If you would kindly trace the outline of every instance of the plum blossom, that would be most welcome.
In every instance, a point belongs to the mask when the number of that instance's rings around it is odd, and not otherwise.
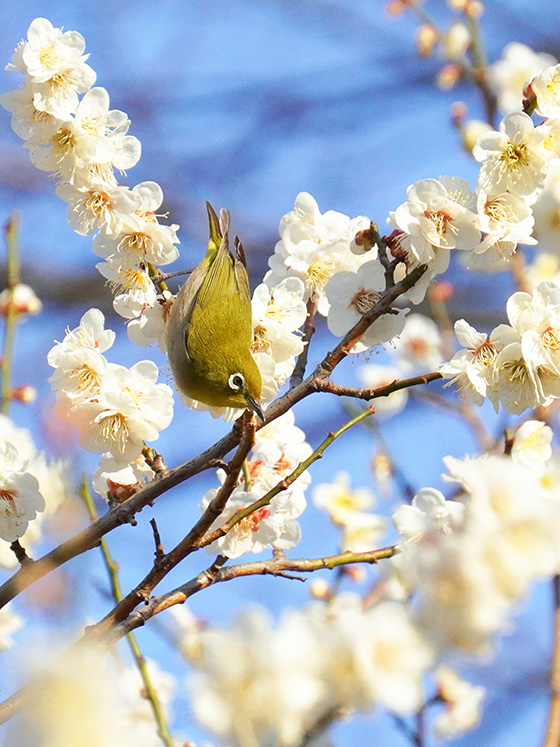
[[[27,32],[27,41],[18,46],[7,69],[25,72],[35,89],[34,105],[37,110],[46,112],[62,119],[67,119],[76,109],[78,102],[78,95],[89,90],[95,81],[96,75],[92,68],[85,63],[89,55],[84,55],[85,43],[83,36],[75,31],[62,32],[61,28],[54,28],[46,18],[36,18],[30,25]]]
[[[527,45],[517,42],[511,42],[504,47],[501,59],[489,66],[488,70],[490,83],[497,93],[499,109],[503,112],[520,111],[522,107],[524,86],[537,74],[548,67],[556,64],[557,60],[551,55],[544,53],[536,53]]]
[[[360,266],[356,272],[350,271],[336,272],[328,282],[325,291],[330,306],[327,320],[330,331],[337,336],[343,336],[366,314],[373,309],[385,290],[385,274],[382,265],[375,259]],[[378,343],[391,340],[403,330],[407,310],[400,310],[383,314],[373,321],[357,343],[352,347],[352,352],[361,352]]]
[[[527,420],[515,430],[511,453],[512,459],[516,462],[522,464],[535,471],[540,476],[545,475],[548,460],[552,457],[552,449],[551,444],[553,436],[553,430],[542,421]]]
[[[542,128],[535,128],[531,118],[523,112],[514,112],[506,115],[500,124],[499,131],[494,131],[483,134],[479,137],[473,149],[473,155],[481,164],[477,190],[489,195],[498,195],[508,191],[522,198],[529,204],[535,202],[544,185],[549,165],[549,159],[544,146],[546,130]]]
[[[535,76],[531,82],[531,88],[533,93],[536,97],[536,104],[535,111],[541,116],[545,118],[556,117],[560,116],[560,65],[554,65],[544,69]]]
[[[304,511],[306,503],[303,493],[299,490],[288,489],[273,498],[269,504],[258,509],[236,523],[229,532],[212,543],[205,549],[212,554],[220,553],[230,558],[237,558],[248,552],[259,553],[269,546],[284,550],[296,547],[301,537],[301,530],[296,519]],[[224,510],[210,528],[211,532],[223,525],[233,516],[249,506],[263,496],[267,489],[258,485],[247,492],[240,486],[234,490]],[[201,507],[203,513],[217,493],[219,489],[212,489],[203,496]]]
[[[316,507],[326,510],[335,524],[343,525],[347,523],[348,517],[357,512],[361,512],[372,507],[375,502],[374,494],[367,488],[357,488],[351,489],[351,478],[349,473],[342,471],[336,474],[331,483],[323,483],[316,486],[313,492],[313,501]]]
[[[390,214],[388,224],[403,232],[408,238],[412,253],[420,264],[427,264],[440,257],[441,266],[437,265],[437,272],[443,272],[447,267],[449,260],[449,250],[471,250],[479,243],[480,233],[476,226],[476,215],[472,210],[474,206],[474,198],[465,182],[455,178],[444,177],[438,180],[434,179],[422,180],[410,186],[407,191],[407,201]]]
[[[12,543],[23,536],[29,524],[36,516],[38,512],[42,512],[45,508],[45,501],[39,490],[39,484],[36,478],[27,471],[28,462],[21,459],[15,447],[6,441],[0,443],[0,539]]]
[[[453,529],[461,524],[465,508],[464,504],[451,500],[446,500],[441,491],[431,488],[422,488],[413,498],[411,505],[402,505],[393,513],[392,520],[397,531],[408,541],[418,540],[437,532],[445,534],[449,534]]]
[[[352,253],[350,245],[357,232],[370,227],[370,220],[362,216],[352,219],[347,216],[332,210],[322,214],[314,198],[309,193],[303,192],[296,197],[294,209],[282,218],[279,229],[281,240],[276,244],[274,253],[269,259],[270,270],[265,277],[265,282],[273,288],[285,277],[298,277],[305,283],[305,292],[304,301],[310,300],[315,304],[319,314],[326,316],[330,307],[325,294],[325,286],[334,273],[344,270],[356,270],[363,260]]]

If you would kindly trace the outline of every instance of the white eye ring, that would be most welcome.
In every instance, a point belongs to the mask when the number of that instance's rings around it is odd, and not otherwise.
[[[231,389],[237,392],[241,390],[244,386],[245,382],[243,375],[237,372],[229,376],[228,384]]]

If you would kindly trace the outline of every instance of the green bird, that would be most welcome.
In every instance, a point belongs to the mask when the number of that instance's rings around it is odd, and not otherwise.
[[[221,209],[219,220],[211,205],[207,202],[210,238],[204,259],[192,272],[181,288],[170,310],[166,325],[166,343],[169,362],[178,390],[189,397],[211,406],[243,408],[250,408],[264,421],[264,415],[259,403],[262,389],[261,374],[251,353],[253,335],[250,291],[243,248],[239,240],[235,238],[236,257],[231,255],[228,236],[230,219],[229,211]]]

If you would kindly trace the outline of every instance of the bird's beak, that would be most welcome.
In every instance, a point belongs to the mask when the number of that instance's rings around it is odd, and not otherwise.
[[[265,416],[260,403],[248,395],[244,395],[244,398],[249,408],[259,417],[261,421],[265,422]]]

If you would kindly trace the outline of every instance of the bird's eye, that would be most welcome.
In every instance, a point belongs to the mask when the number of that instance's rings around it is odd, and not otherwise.
[[[229,387],[235,391],[239,391],[243,388],[245,381],[243,376],[239,373],[235,373],[230,376],[228,381]]]

